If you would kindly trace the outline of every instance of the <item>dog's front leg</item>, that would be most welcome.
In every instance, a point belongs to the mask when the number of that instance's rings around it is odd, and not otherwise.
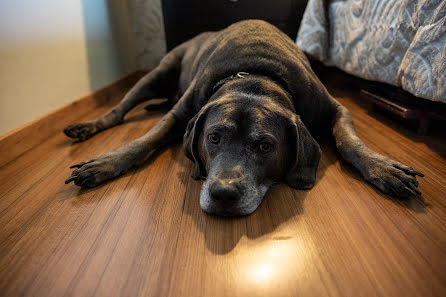
[[[172,111],[170,111],[147,133],[143,136],[133,141],[113,152],[108,153],[91,160],[71,166],[70,168],[76,168],[65,182],[66,184],[72,181],[77,185],[83,187],[94,187],[105,181],[121,175],[134,166],[145,161],[152,151],[165,141],[177,121]]]
[[[180,128],[179,130],[184,133],[182,124],[187,118],[189,103],[193,97],[196,80],[194,80],[176,104],[153,128],[143,136],[133,141],[113,152],[105,154],[94,159],[71,166],[70,168],[76,168],[65,182],[66,184],[72,181],[77,185],[83,187],[94,187],[105,181],[123,174],[130,168],[143,162],[149,157],[151,152],[158,147],[172,141],[178,133],[175,128]]]
[[[355,132],[352,119],[348,110],[333,99],[337,104],[337,110],[333,128],[333,134],[335,138],[337,147],[343,157],[359,170],[367,181],[375,186],[385,193],[391,195],[398,197],[407,197],[413,195],[420,195],[421,193],[418,189],[417,175],[422,177],[423,175],[412,168],[377,153],[369,149],[359,138]]]

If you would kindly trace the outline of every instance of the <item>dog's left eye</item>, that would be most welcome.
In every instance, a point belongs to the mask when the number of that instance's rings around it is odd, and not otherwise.
[[[216,133],[212,133],[208,135],[208,139],[211,143],[216,144],[218,144],[220,140],[220,135]]]
[[[263,153],[267,153],[271,151],[272,147],[269,143],[263,142],[265,143],[260,143],[259,148],[260,152]]]

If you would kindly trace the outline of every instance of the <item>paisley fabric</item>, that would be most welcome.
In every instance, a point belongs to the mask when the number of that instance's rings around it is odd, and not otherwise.
[[[388,83],[402,88],[418,97],[446,103],[446,0],[335,0],[331,1],[317,0],[309,0],[299,31],[296,43],[304,52],[328,65],[337,67],[347,72],[366,79]],[[329,2],[328,8],[323,7],[325,2]]]

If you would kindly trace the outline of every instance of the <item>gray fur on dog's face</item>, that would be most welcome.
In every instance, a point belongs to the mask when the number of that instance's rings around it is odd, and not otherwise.
[[[260,204],[268,188],[275,182],[282,181],[287,172],[288,153],[287,132],[288,121],[275,110],[276,106],[264,98],[235,100],[228,100],[224,98],[211,103],[205,107],[196,129],[200,129],[197,143],[199,161],[207,174],[207,178],[202,188],[200,198],[200,204],[203,210],[209,213],[221,215],[247,215],[253,212]]]

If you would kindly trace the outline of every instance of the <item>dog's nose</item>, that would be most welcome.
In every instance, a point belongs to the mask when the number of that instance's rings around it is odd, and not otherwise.
[[[232,179],[216,179],[211,185],[209,191],[210,191],[210,195],[214,201],[221,203],[228,204],[232,204],[239,200],[242,196],[242,192],[241,187],[239,181]]]

